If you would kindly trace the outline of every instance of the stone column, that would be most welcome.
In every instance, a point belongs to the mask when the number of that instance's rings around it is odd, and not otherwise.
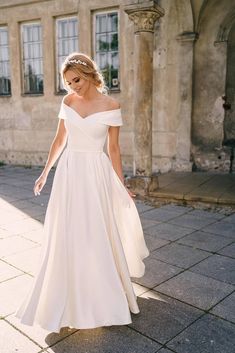
[[[134,167],[133,165],[134,178],[130,178],[129,182],[130,186],[137,192],[145,194],[152,191],[158,187],[157,177],[152,175],[152,102],[153,62],[153,34],[155,21],[165,14],[163,9],[158,6],[155,1],[147,1],[142,3],[129,5],[124,8],[129,17],[134,23],[134,31],[135,35],[134,42],[134,124]]]
[[[192,96],[193,74],[193,58],[194,44],[198,37],[197,33],[191,32],[186,32],[177,36],[176,38],[179,44],[179,54],[178,77],[178,98],[177,121],[177,138],[176,155],[176,159],[174,163],[174,170],[185,171],[192,171],[192,162],[190,161],[191,143],[192,105]]]

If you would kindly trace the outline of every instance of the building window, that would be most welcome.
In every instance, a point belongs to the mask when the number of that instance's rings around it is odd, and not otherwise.
[[[23,84],[23,90],[24,94],[43,94],[43,65],[42,42],[42,31],[40,23],[28,23],[26,24],[22,24],[21,30],[22,38],[22,60]]]
[[[0,95],[3,96],[10,95],[11,93],[10,69],[9,56],[9,52],[8,31],[8,27],[4,26],[0,27]]]
[[[100,69],[104,76],[106,86],[113,90],[114,89],[119,89],[119,54],[118,49],[119,45],[118,41],[118,12],[116,11],[114,12],[100,13],[96,13],[94,17],[95,21],[94,27],[95,29],[94,39],[95,53],[95,59]]]
[[[64,92],[64,90],[61,78],[60,73],[61,66],[67,56],[73,52],[78,52],[78,22],[77,17],[67,17],[65,18],[58,18],[56,21],[56,36],[57,40],[56,47],[56,66],[57,70],[56,89],[57,92]]]

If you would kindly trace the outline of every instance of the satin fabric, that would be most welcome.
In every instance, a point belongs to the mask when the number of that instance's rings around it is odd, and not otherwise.
[[[55,332],[59,332],[61,327],[71,327],[84,329],[102,326],[121,325],[128,324],[132,322],[130,313],[139,313],[139,309],[131,281],[131,277],[143,277],[145,270],[143,259],[149,255],[135,203],[120,180],[114,169],[105,149],[107,145],[108,131],[109,126],[119,126],[123,125],[121,109],[94,113],[84,118],[62,101],[58,117],[64,120],[68,135],[67,145],[62,154],[57,166],[46,214],[43,231],[43,240],[38,269],[30,289],[23,301],[14,314],[23,324],[30,325],[38,324],[44,329]]]

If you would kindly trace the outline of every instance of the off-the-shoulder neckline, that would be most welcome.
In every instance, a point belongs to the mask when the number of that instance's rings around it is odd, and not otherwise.
[[[109,110],[101,111],[90,114],[85,117],[82,117],[78,112],[62,101],[62,103],[63,105],[71,110],[80,117],[80,118],[84,120],[90,117],[101,113],[104,114],[102,113],[107,113],[119,111],[122,109],[120,108]]]

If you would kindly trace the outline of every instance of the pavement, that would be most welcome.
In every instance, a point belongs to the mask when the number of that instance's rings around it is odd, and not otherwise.
[[[9,166],[2,166],[0,170],[0,347],[0,353],[53,353],[211,353],[235,353],[235,210],[226,202],[226,207],[211,209],[173,203],[165,198],[163,204],[155,205],[150,202],[137,199],[136,201],[150,255],[145,261],[146,267],[145,275],[141,279],[133,278],[133,285],[138,298],[140,314],[132,314],[133,322],[129,325],[105,327],[89,330],[81,330],[64,328],[58,333],[46,331],[37,326],[27,326],[19,323],[18,319],[13,317],[13,313],[21,302],[29,287],[37,270],[37,261],[41,247],[42,228],[54,172],[50,173],[47,184],[40,197],[34,197],[32,190],[35,179],[39,176],[41,169]],[[212,177],[204,172],[204,181],[201,185],[203,190],[207,190],[209,195],[222,195],[224,181],[234,180],[234,175],[228,175]],[[168,191],[173,190],[174,180],[182,181],[182,174],[170,175],[161,175],[162,185],[169,186]],[[195,183],[197,176],[192,172],[187,179],[188,190],[196,190]],[[215,189],[203,187],[210,179]]]
[[[158,176],[159,184],[159,188],[151,194],[155,199],[183,201],[185,204],[189,204],[197,202],[210,203],[216,205],[229,205],[235,207],[235,174],[226,174],[198,172],[190,173],[192,172],[171,172],[173,173],[162,174]]]

